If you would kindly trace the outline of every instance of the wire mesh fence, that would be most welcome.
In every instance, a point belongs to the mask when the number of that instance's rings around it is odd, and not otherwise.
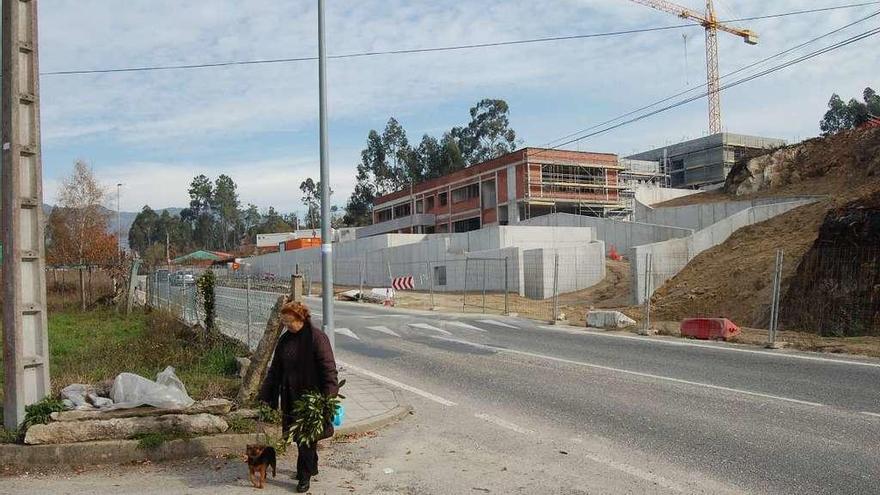
[[[880,247],[830,247],[816,246],[804,255],[787,285],[781,292],[779,306],[780,328],[811,332],[826,336],[853,336],[880,335]]]

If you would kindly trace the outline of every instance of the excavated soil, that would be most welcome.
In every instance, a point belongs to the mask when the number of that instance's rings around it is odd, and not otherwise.
[[[793,275],[802,259],[817,239],[821,225],[829,211],[853,201],[862,201],[880,190],[880,131],[870,130],[849,132],[828,138],[818,138],[802,143],[792,159],[780,164],[774,185],[752,194],[734,196],[726,192],[713,192],[678,198],[662,205],[669,206],[735,199],[750,199],[758,197],[810,194],[829,195],[824,201],[801,207],[766,221],[738,230],[725,242],[700,254],[656,292],[652,299],[652,308],[658,319],[678,320],[695,316],[724,316],[743,326],[765,327],[768,321],[773,268],[777,249],[784,249],[782,293],[786,294]],[[744,172],[735,168],[731,175]],[[735,187],[728,180],[727,190]]]

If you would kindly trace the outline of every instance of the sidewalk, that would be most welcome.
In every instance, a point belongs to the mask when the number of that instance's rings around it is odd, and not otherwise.
[[[407,414],[411,408],[407,405],[402,404],[398,393],[368,378],[346,370],[340,365],[340,380],[345,379],[347,384],[339,391],[344,397],[345,416],[342,427],[337,428],[337,434],[346,434],[367,431],[384,425]]]

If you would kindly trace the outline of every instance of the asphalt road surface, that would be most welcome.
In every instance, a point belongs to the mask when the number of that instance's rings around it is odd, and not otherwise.
[[[545,489],[547,493],[639,492],[698,493],[877,493],[880,485],[880,361],[656,337],[651,338],[542,324],[528,320],[482,315],[462,315],[394,309],[365,304],[337,303],[335,311],[337,358],[344,366],[400,389],[416,407],[418,419],[390,430],[374,449],[384,450],[391,465],[406,444],[430,453],[423,464],[411,463],[405,481],[430,493],[475,493],[488,483],[493,492]],[[218,290],[218,305],[230,304],[242,294],[233,288]],[[320,325],[320,299],[307,300]],[[265,298],[269,307],[278,295],[267,293],[251,298]]]

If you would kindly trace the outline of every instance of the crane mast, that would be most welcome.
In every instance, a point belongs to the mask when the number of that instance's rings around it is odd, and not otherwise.
[[[707,86],[709,133],[714,134],[722,131],[722,126],[720,92],[720,79],[718,57],[717,31],[721,30],[742,38],[745,43],[752,45],[757,44],[758,35],[751,30],[737,28],[718,22],[712,0],[706,0],[706,10],[704,14],[686,7],[664,0],[630,0],[630,1],[672,14],[695,22],[704,27],[706,40]]]

